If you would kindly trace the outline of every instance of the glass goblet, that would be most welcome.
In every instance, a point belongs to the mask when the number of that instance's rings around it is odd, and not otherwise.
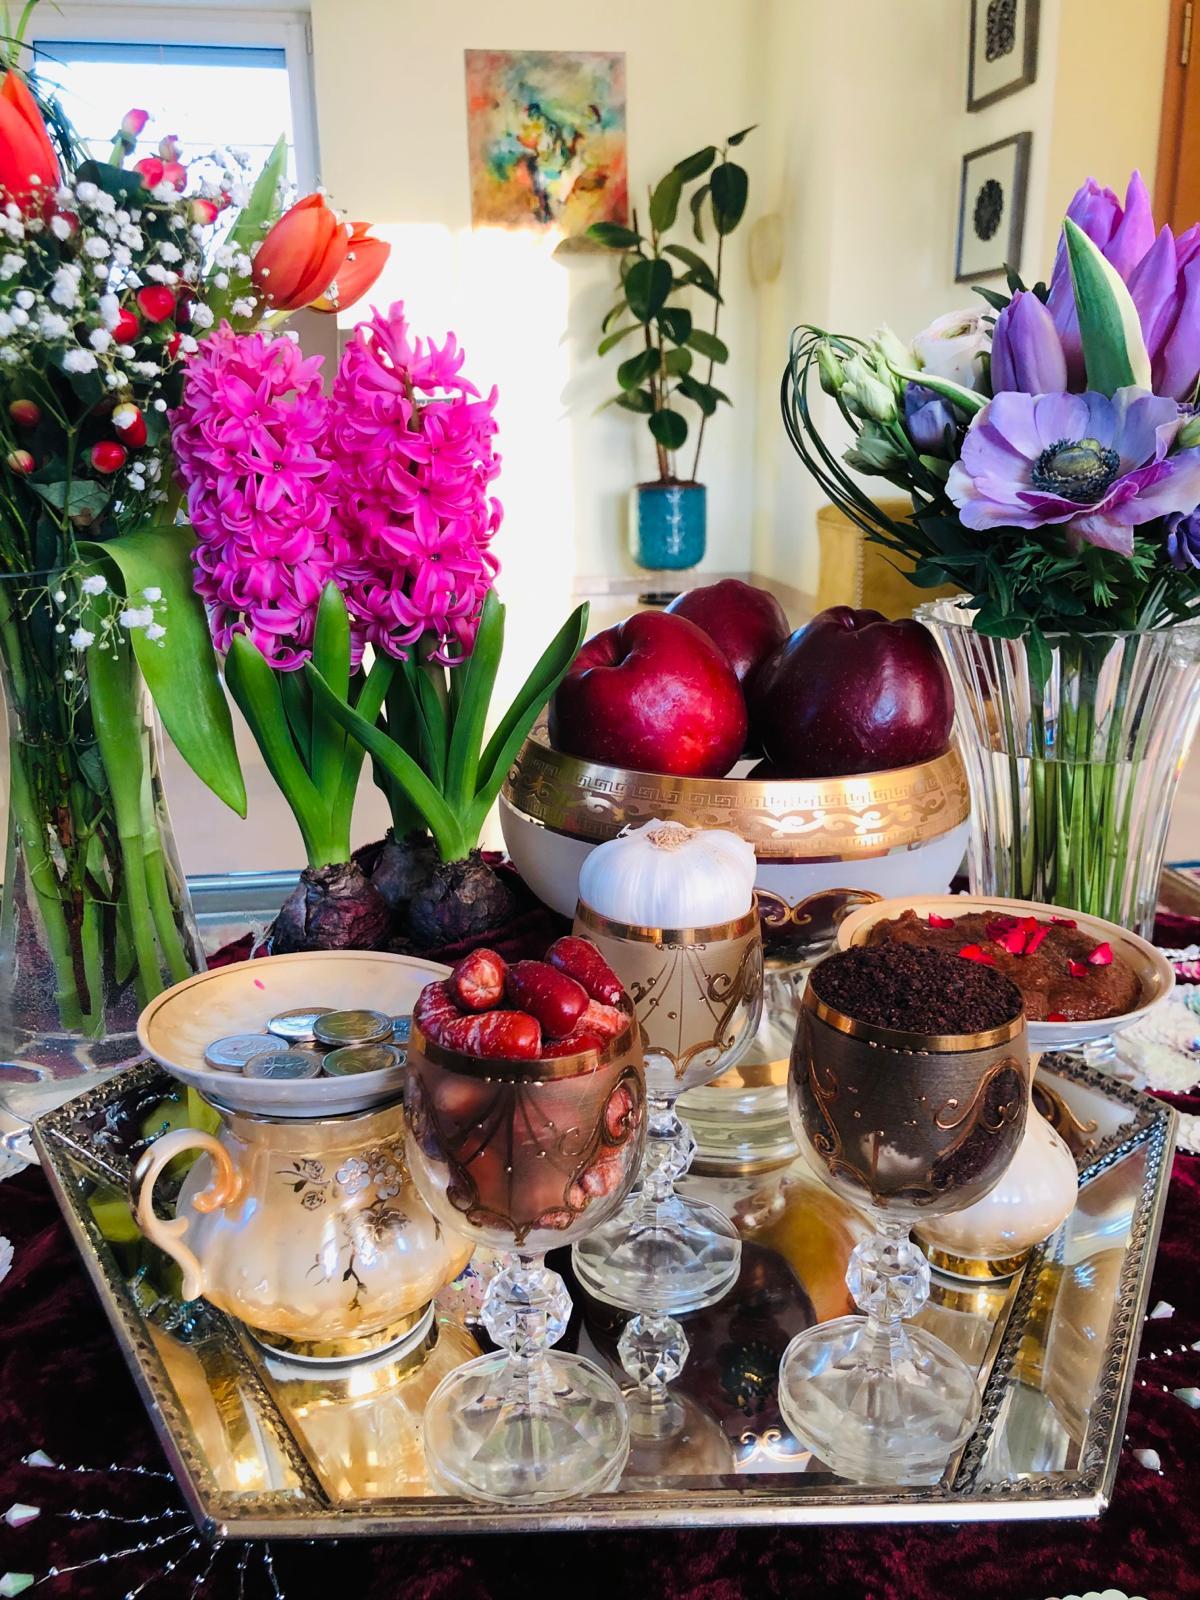
[[[628,1027],[601,1050],[541,1060],[478,1059],[438,1045],[412,1026],[405,1097],[407,1157],[415,1184],[436,1218],[460,1234],[502,1252],[500,1269],[490,1281],[481,1320],[500,1349],[452,1371],[433,1392],[424,1416],[425,1451],[432,1478],[444,1491],[495,1503],[533,1505],[611,1488],[620,1477],[629,1448],[628,1420],[619,1388],[589,1360],[550,1349],[566,1331],[571,1303],[562,1279],[543,1264],[546,1250],[571,1242],[614,1213],[634,1180],[644,1140],[645,1086],[639,1032],[630,1010]]]
[[[805,1330],[792,1339],[780,1365],[779,1409],[795,1437],[838,1475],[864,1482],[915,1483],[935,1481],[976,1425],[980,1397],[974,1373],[954,1350],[926,1331],[905,1324],[929,1299],[929,1265],[908,1233],[913,1222],[965,1208],[984,1196],[1002,1177],[1022,1139],[1029,1096],[1030,1066],[1024,1013],[985,1034],[926,1036],[861,1023],[819,1000],[810,981],[804,995],[791,1063],[788,1101],[797,1140],[816,1173],[840,1196],[868,1209],[876,1232],[853,1250],[845,1281],[863,1315],[838,1317]]]
[[[752,1046],[761,1016],[763,988],[762,944],[757,905],[735,921],[691,930],[636,927],[612,921],[581,901],[576,910],[574,931],[595,943],[630,995],[641,1027],[649,1105],[647,1143],[639,1190],[610,1220],[574,1245],[573,1264],[581,1283],[595,1298],[638,1312],[687,1312],[719,1300],[738,1278],[741,1241],[731,1222],[714,1206],[679,1195],[674,1186],[690,1165],[696,1142],[675,1109],[679,1095],[732,1069]]]

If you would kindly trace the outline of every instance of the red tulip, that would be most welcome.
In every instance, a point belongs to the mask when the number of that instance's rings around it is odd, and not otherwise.
[[[164,162],[157,157],[146,157],[134,164],[134,170],[140,174],[146,187],[152,189],[156,187],[163,181],[165,166]]]
[[[17,71],[8,69],[0,86],[0,192],[23,207],[28,207],[31,201],[43,202],[59,184],[60,174],[58,161],[36,102]]]
[[[158,144],[158,155],[166,162],[178,162],[181,152],[181,146],[177,134],[168,134]]]
[[[40,422],[42,413],[39,406],[33,400],[25,398],[18,398],[11,401],[8,408],[9,416],[16,426],[27,428],[34,428]]]
[[[171,317],[176,308],[176,296],[166,285],[149,285],[138,290],[136,296],[138,307],[148,322],[159,323]]]
[[[114,441],[102,441],[93,447],[90,453],[91,464],[98,473],[109,474],[116,472],[125,464],[127,453],[123,445]]]
[[[135,313],[127,308],[121,308],[112,331],[113,339],[120,344],[133,344],[141,333],[141,325]]]
[[[321,195],[311,194],[295,204],[271,227],[253,261],[252,279],[274,310],[293,311],[305,308],[327,292],[346,259],[351,231],[338,220]]]
[[[115,407],[112,414],[113,425],[121,432],[125,444],[132,448],[139,448],[146,443],[147,430],[143,413],[133,402],[122,402]]]
[[[371,224],[357,222],[353,224],[345,261],[326,293],[312,302],[311,309],[322,312],[335,312],[354,304],[372,287],[380,275],[390,254],[390,244],[370,237],[367,231]]]
[[[25,475],[33,471],[35,464],[34,458],[31,453],[23,449],[15,449],[7,454],[6,463],[11,471],[19,475]]]
[[[149,118],[148,111],[138,108],[132,108],[125,114],[120,125],[120,133],[122,138],[131,142],[136,140],[141,134],[144,129]]]

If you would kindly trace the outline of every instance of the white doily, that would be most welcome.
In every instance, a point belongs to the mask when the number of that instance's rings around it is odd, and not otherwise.
[[[12,1266],[14,1253],[12,1244],[6,1237],[0,1236],[0,1283],[7,1276]]]

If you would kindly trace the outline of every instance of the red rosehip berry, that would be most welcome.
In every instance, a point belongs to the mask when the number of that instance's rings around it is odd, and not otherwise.
[[[146,443],[147,431],[144,416],[140,409],[131,402],[122,402],[115,407],[112,414],[113,425],[121,432],[123,443],[132,448],[139,448]]]
[[[141,324],[135,313],[127,308],[121,308],[112,331],[113,339],[120,344],[131,344],[135,342],[141,333]]]
[[[165,164],[159,157],[145,157],[134,164],[134,170],[140,174],[146,187],[152,189],[163,181]]]
[[[176,309],[176,297],[172,290],[164,285],[149,285],[137,290],[136,301],[142,314],[148,322],[157,324],[170,318]]]
[[[90,453],[90,461],[95,470],[103,474],[111,474],[121,469],[127,458],[127,452],[123,445],[115,441],[101,441],[93,447]]]
[[[35,466],[35,459],[29,451],[22,449],[15,449],[7,454],[6,463],[10,470],[17,475],[26,475],[33,471]]]
[[[20,398],[11,401],[8,408],[9,416],[15,425],[25,428],[32,428],[37,426],[41,419],[42,414],[40,408],[32,399]]]

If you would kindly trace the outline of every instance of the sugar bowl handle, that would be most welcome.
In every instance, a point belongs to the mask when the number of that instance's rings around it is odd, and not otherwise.
[[[227,1149],[213,1135],[199,1130],[184,1128],[163,1134],[141,1155],[133,1174],[130,1187],[131,1203],[138,1225],[145,1236],[174,1260],[183,1273],[182,1291],[184,1300],[194,1300],[204,1293],[204,1270],[198,1257],[181,1239],[189,1224],[186,1216],[164,1221],[153,1210],[154,1187],[160,1172],[180,1153],[187,1150],[203,1150],[213,1159],[214,1173],[210,1185],[192,1198],[192,1205],[197,1212],[206,1213],[234,1203],[241,1191],[241,1181]]]

